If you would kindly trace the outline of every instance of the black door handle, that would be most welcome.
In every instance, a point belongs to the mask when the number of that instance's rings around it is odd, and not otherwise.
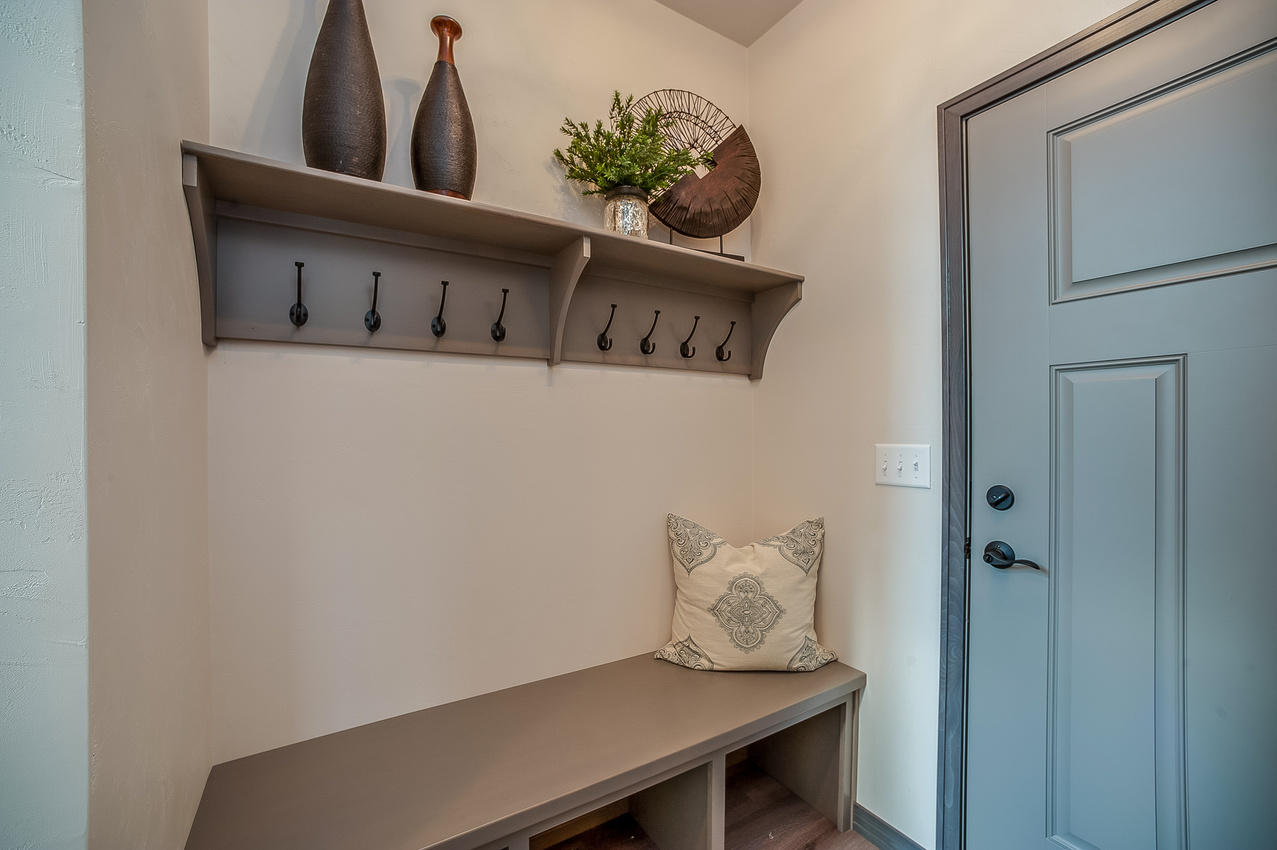
[[[1031,560],[1017,559],[1013,548],[1003,541],[995,540],[987,544],[984,550],[983,560],[998,569],[1007,569],[1013,566],[1020,565],[1041,571],[1042,567]]]

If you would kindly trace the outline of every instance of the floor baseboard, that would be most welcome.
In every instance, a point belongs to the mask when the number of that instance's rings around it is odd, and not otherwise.
[[[865,837],[881,850],[925,850],[921,846],[906,836],[890,824],[857,803],[854,810],[854,831]]]

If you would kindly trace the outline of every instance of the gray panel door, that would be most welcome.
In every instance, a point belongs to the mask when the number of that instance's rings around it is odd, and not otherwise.
[[[1069,847],[1081,850],[1214,850],[1277,847],[1277,4],[1270,0],[1220,0],[968,121],[972,471],[966,847],[977,850]],[[981,559],[986,545],[997,539],[1040,567],[997,569]],[[994,511],[984,494],[999,483],[1015,492],[1011,509]]]

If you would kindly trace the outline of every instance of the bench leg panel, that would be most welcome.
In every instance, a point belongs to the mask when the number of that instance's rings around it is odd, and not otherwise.
[[[657,784],[637,792],[630,797],[630,813],[645,831],[662,850],[712,850],[712,827],[714,802],[712,764],[708,762]]]

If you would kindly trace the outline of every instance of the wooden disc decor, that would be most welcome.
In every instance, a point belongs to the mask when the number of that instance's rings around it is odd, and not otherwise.
[[[704,175],[690,173],[651,202],[649,211],[674,231],[695,238],[719,237],[735,229],[751,214],[757,202],[761,185],[761,170],[755,150],[745,128],[737,125],[715,105],[696,94],[684,90],[664,89],[650,93],[634,103],[632,110],[640,116],[649,108],[660,109],[664,115],[663,130],[668,148],[688,148],[697,153],[710,153],[715,166]]]

